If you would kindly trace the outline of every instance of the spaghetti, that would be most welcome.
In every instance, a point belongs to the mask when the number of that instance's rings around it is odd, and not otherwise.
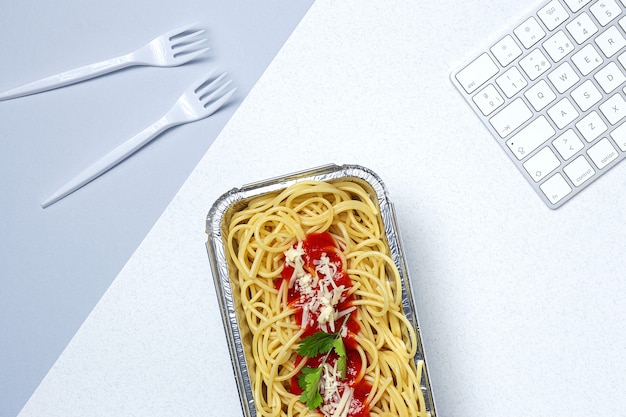
[[[249,348],[247,358],[257,414],[263,417],[301,417],[322,415],[326,417],[417,417],[428,416],[421,384],[423,361],[415,361],[418,337],[402,309],[402,284],[399,272],[391,258],[377,204],[365,188],[354,181],[338,180],[334,182],[302,181],[282,190],[252,198],[243,209],[235,213],[229,222],[226,253],[232,268],[233,295],[241,304],[248,332],[245,341]],[[327,341],[326,348],[317,349],[316,341]],[[304,346],[315,347],[303,354]]]

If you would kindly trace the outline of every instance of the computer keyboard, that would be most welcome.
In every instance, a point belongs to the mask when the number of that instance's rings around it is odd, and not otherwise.
[[[626,157],[626,0],[546,0],[451,74],[452,81],[518,168],[549,207],[558,208],[596,180]]]

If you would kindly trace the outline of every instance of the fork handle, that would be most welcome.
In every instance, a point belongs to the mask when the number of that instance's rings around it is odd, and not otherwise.
[[[0,101],[11,99],[33,94],[50,90],[76,83],[102,75],[130,66],[135,64],[130,54],[127,54],[70,70],[47,77],[6,91],[0,94]]]
[[[158,121],[137,134],[109,152],[91,165],[60,188],[41,203],[41,207],[45,208],[72,193],[114,167],[151,141],[157,136],[166,130],[174,126],[165,116]]]

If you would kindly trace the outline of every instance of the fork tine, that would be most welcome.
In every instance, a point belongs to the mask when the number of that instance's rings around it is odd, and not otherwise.
[[[202,45],[208,42],[209,41],[205,38],[189,43],[172,45],[171,48],[174,52],[176,54],[188,52],[193,52],[193,50],[197,50],[197,47]]]
[[[187,44],[193,42],[197,37],[199,41],[200,40],[206,40],[206,36],[203,36],[207,31],[203,29],[199,29],[193,32],[183,32],[178,36],[174,36],[170,38],[170,41],[174,46]],[[199,38],[201,35],[203,37]]]
[[[222,79],[227,75],[227,72],[223,72],[213,80],[209,82],[210,78],[207,79],[198,86],[194,91],[195,94],[202,98],[208,91],[213,90],[213,88],[219,84]]]
[[[182,53],[177,52],[174,56],[177,60],[177,65],[181,65],[191,61],[200,56],[204,54],[211,49],[207,47],[200,50],[194,52]]]
[[[204,106],[207,111],[209,115],[213,113],[223,106],[225,102],[229,100],[232,95],[236,92],[237,88],[233,88],[223,95],[223,96],[216,100]]]
[[[229,80],[217,88],[212,92],[211,93],[202,95],[199,99],[205,102],[205,107],[213,100],[219,96],[232,82],[232,80]]]

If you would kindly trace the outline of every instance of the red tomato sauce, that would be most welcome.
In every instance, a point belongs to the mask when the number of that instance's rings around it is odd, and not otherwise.
[[[341,380],[343,386],[354,388],[354,393],[350,408],[349,417],[369,417],[369,407],[367,401],[372,386],[363,379],[356,380],[362,368],[361,358],[356,349],[357,345],[355,336],[359,330],[359,325],[356,319],[356,310],[349,315],[347,322],[345,317],[339,317],[335,320],[334,327],[337,332],[345,324],[348,331],[342,338],[346,349],[347,361],[346,377]],[[341,251],[334,239],[329,233],[314,233],[308,235],[302,243],[304,270],[313,276],[317,274],[319,278],[324,278],[316,270],[315,261],[319,261],[323,255],[328,257],[330,262],[336,269],[333,280],[337,286],[343,285],[347,291],[352,285],[351,280],[345,269]],[[308,297],[302,293],[297,285],[290,285],[288,293],[288,303],[295,313],[296,322],[302,326],[304,300]],[[303,337],[309,336],[322,330],[317,320],[319,312],[309,312],[309,319],[305,325]],[[285,262],[281,278],[275,284],[278,289],[283,281],[290,282],[294,273],[294,267]],[[354,296],[344,294],[343,299],[334,307],[337,312],[345,311],[353,306]],[[327,354],[321,354],[313,358],[308,358],[306,365],[313,368],[320,366]],[[303,392],[298,383],[298,374],[291,379],[290,390],[293,394],[299,395]],[[325,361],[332,365],[337,361],[337,356],[333,350]],[[298,357],[297,364],[304,358]]]

